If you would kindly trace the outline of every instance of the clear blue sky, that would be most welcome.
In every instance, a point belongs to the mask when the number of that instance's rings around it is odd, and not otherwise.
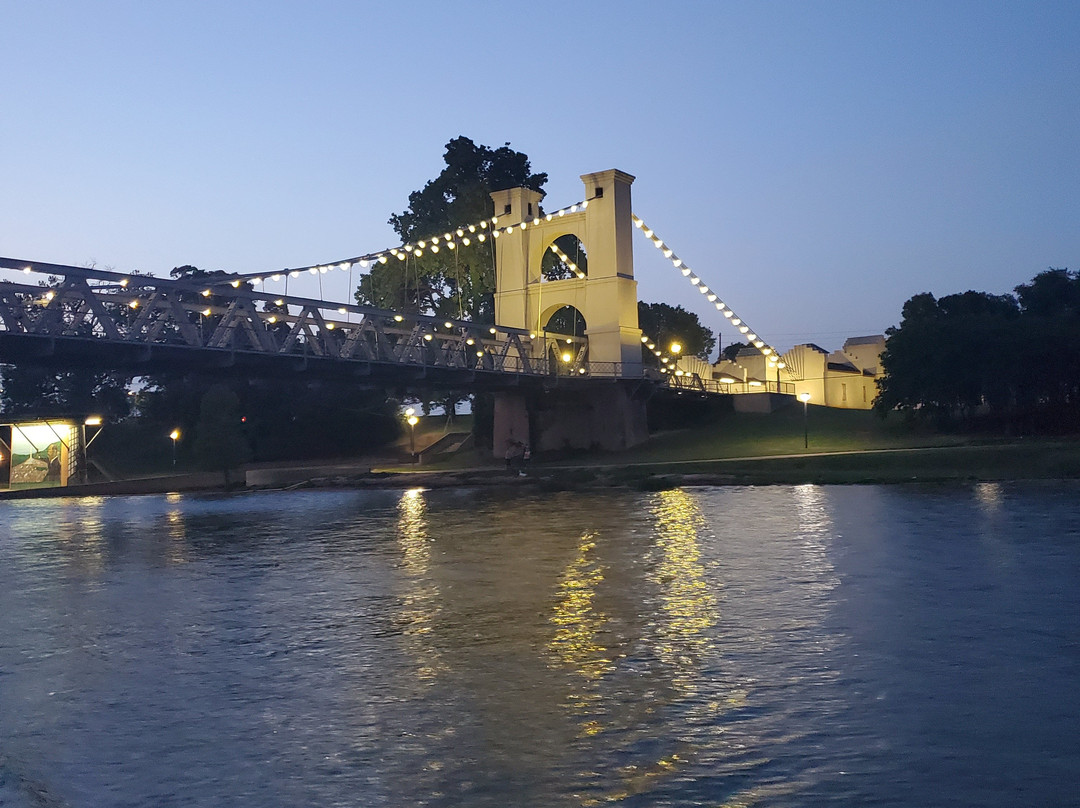
[[[592,2],[541,3],[158,0],[6,0],[0,7],[5,47],[0,69],[0,256],[164,274],[179,264],[246,272],[332,261],[397,243],[386,219],[442,167],[443,145],[458,134],[494,147],[508,141],[550,175],[546,205],[554,209],[581,199],[580,174],[615,167],[634,174],[634,210],[759,333],[781,348],[809,340],[835,349],[845,336],[878,332],[898,322],[902,303],[915,292],[1007,291],[1049,266],[1080,268],[1080,2]],[[685,305],[715,329],[724,321],[643,238],[635,241],[640,298]],[[346,294],[344,274],[324,277]]]

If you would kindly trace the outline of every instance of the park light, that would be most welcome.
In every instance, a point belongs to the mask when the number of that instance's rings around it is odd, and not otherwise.
[[[411,407],[406,411],[407,415],[406,421],[409,427],[410,447],[410,452],[413,462],[415,463],[417,459],[415,444],[415,427],[419,421],[419,418],[413,413],[415,412]]]
[[[180,437],[180,429],[175,428],[169,433],[169,437],[172,441],[172,464],[175,470],[177,462],[177,442]]]
[[[84,421],[84,425],[89,426],[100,426],[103,421],[102,417],[98,415],[91,415],[86,417]]]
[[[808,449],[808,421],[807,406],[812,394],[808,392],[804,391],[798,395],[799,400],[803,403],[804,411],[804,449]]]
[[[670,350],[672,354],[678,354],[681,352],[682,348],[681,344],[677,342],[673,342],[670,346]]]

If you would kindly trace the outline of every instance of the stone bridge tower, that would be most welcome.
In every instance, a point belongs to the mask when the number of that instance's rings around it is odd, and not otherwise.
[[[511,232],[503,231],[496,243],[495,319],[498,324],[542,334],[553,313],[569,305],[578,311],[585,321],[591,381],[576,385],[569,378],[539,394],[505,393],[496,394],[494,452],[500,456],[509,441],[527,442],[539,449],[582,448],[623,449],[647,439],[644,401],[637,398],[643,370],[633,259],[633,225],[630,187],[635,177],[615,169],[581,176],[585,189],[585,203],[576,209],[540,216],[541,193],[523,187],[492,192],[499,228],[513,227]],[[555,240],[571,233],[582,242],[588,255],[587,277],[544,282],[540,263]],[[545,359],[546,341],[538,338],[534,343],[538,359]],[[601,375],[612,379],[609,385],[594,380]]]

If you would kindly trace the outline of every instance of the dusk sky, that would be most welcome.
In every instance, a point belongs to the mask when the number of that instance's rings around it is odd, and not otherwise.
[[[164,274],[181,264],[246,273],[338,260],[398,244],[386,219],[441,170],[445,143],[460,134],[491,147],[508,142],[548,175],[546,208],[555,209],[583,199],[579,175],[614,167],[634,175],[634,210],[759,334],[782,349],[804,341],[838,349],[845,336],[878,333],[898,322],[903,301],[918,292],[1008,291],[1048,267],[1080,268],[1080,2],[642,2],[452,3],[294,2],[6,0],[0,7],[5,52],[0,74],[3,138],[0,144],[0,256]],[[640,298],[690,307],[728,343],[724,319],[639,235],[634,243]],[[324,278],[327,295],[347,299],[345,272]]]

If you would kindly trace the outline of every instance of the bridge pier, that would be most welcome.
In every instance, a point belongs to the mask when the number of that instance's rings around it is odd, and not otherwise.
[[[640,386],[632,382],[613,381],[610,385],[572,388],[562,387],[545,390],[500,392],[494,395],[493,455],[502,458],[508,445],[515,441],[529,445],[535,451],[555,451],[573,449],[625,450],[648,439],[645,399],[634,395]]]

